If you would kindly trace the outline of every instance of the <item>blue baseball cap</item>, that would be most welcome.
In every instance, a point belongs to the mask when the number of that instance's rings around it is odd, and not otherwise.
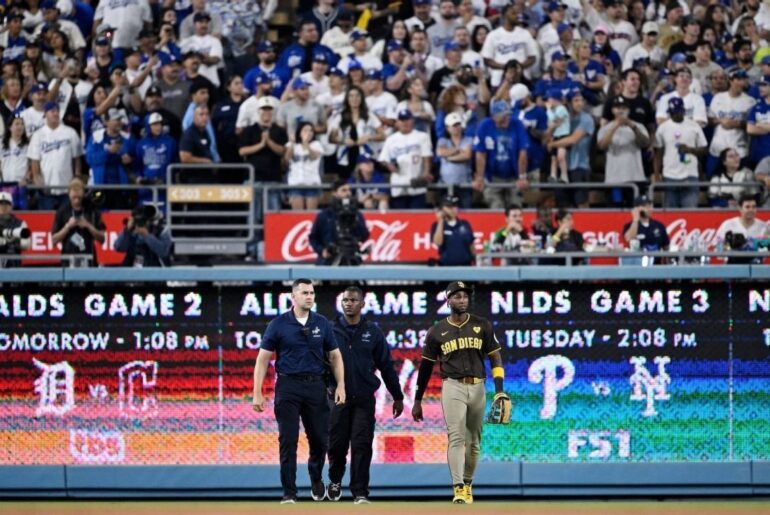
[[[566,97],[568,101],[572,101],[575,97],[582,96],[582,92],[581,89],[577,88],[573,88],[568,92]]]
[[[564,6],[561,2],[552,0],[545,5],[545,11],[550,13],[550,12],[564,8]]]
[[[557,26],[557,30],[556,28],[558,34],[561,34],[567,30],[572,29],[572,25],[570,23],[566,22],[562,22]]]
[[[766,55],[761,59],[760,64],[765,65],[770,65],[770,55]]]
[[[368,80],[383,80],[383,77],[381,71],[374,69],[367,71],[365,78]]]
[[[675,113],[681,113],[685,112],[685,107],[682,98],[678,97],[671,97],[668,102],[668,112],[672,114]]]
[[[749,78],[747,72],[743,69],[738,68],[733,70],[729,73],[729,79],[732,80],[736,79],[740,80],[747,79]]]
[[[545,98],[547,99],[551,99],[562,100],[563,98],[563,94],[561,89],[557,88],[549,88],[546,93]]]
[[[328,60],[326,55],[322,53],[314,53],[312,61],[315,62],[326,64],[328,64]]]
[[[680,64],[685,63],[687,62],[687,58],[686,54],[680,52],[676,52],[678,53],[673,54],[670,59],[673,64]]]
[[[109,39],[105,37],[100,37],[95,40],[95,44],[100,46],[109,45]]]
[[[640,57],[638,58],[633,60],[632,66],[633,68],[637,68],[644,65],[649,65],[650,61],[649,57]]]
[[[569,54],[560,50],[555,51],[551,56],[552,61],[557,60],[570,60],[571,58]]]
[[[399,111],[397,115],[397,119],[402,121],[409,120],[413,119],[413,115],[411,111],[408,109],[404,109],[400,111]]]
[[[402,43],[400,41],[393,39],[392,39],[387,42],[387,47],[386,47],[388,52],[394,50],[401,50],[404,48]]]
[[[47,86],[41,83],[36,83],[31,87],[30,92],[32,94],[39,92],[47,92]]]
[[[293,80],[292,85],[292,89],[297,90],[295,89],[300,89],[309,87],[310,85],[309,83],[305,81],[302,77],[298,77]]]
[[[603,52],[603,46],[596,43],[595,43],[591,45],[591,54],[602,54]]]
[[[161,65],[165,66],[171,64],[178,63],[178,60],[175,55],[170,53],[164,52],[159,52],[158,54]]]
[[[363,70],[363,67],[361,63],[357,60],[354,59],[349,62],[348,67],[348,72],[355,70]]]
[[[492,102],[490,110],[492,116],[496,116],[505,114],[509,114],[511,110],[509,103],[503,100],[496,100]]]
[[[757,82],[758,85],[770,85],[770,76],[766,75],[761,77],[760,77]]]
[[[367,32],[356,29],[351,32],[350,37],[351,41],[359,40],[360,39],[364,39],[368,36]]]
[[[422,5],[431,4],[431,0],[412,0],[413,5]]]
[[[42,9],[58,9],[58,8],[55,1],[53,0],[44,0],[40,5],[41,10]]]
[[[256,50],[258,53],[263,52],[270,52],[274,51],[274,46],[272,42],[268,41],[263,41],[258,45]]]
[[[457,51],[461,50],[459,45],[456,41],[452,40],[451,40],[444,45],[444,51],[446,52],[453,51],[457,50]]]
[[[270,77],[267,74],[263,73],[258,73],[255,77],[254,81],[255,85],[260,85],[270,83],[272,82]]]
[[[371,156],[367,154],[363,153],[364,154],[360,154],[357,160],[357,163],[362,163],[373,162],[373,160]]]
[[[44,104],[44,112],[47,112],[51,110],[57,110],[59,109],[59,105],[58,103],[53,101],[49,101]]]
[[[328,74],[340,77],[344,77],[345,74],[340,69],[336,67],[332,67],[329,71]]]

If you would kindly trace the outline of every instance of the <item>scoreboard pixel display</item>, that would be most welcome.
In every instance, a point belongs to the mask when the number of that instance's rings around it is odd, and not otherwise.
[[[570,462],[757,461],[770,458],[770,397],[770,285],[736,282],[602,283],[477,284],[471,310],[492,320],[501,346],[506,375],[505,387],[514,403],[511,425],[484,425],[482,459],[487,461]],[[277,427],[270,402],[267,412],[257,414],[251,407],[253,364],[267,323],[292,305],[288,289],[266,285],[171,287],[160,284],[131,288],[86,286],[5,288],[0,293],[0,436],[4,444],[0,464],[278,464]],[[377,393],[377,424],[374,451],[374,463],[445,463],[446,432],[439,402],[441,380],[435,370],[424,403],[425,421],[417,424],[409,416],[425,333],[435,321],[449,314],[439,284],[370,287],[366,292],[364,315],[379,324],[390,347],[406,399],[405,414],[393,420],[384,385]],[[342,286],[316,286],[317,311],[329,317],[339,316]],[[273,367],[266,382],[266,396],[272,401]],[[307,444],[300,436],[300,459],[306,459]],[[490,378],[487,384],[489,401],[494,389]]]

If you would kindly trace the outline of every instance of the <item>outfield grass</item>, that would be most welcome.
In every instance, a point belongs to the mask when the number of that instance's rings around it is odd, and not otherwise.
[[[436,501],[418,502],[376,501],[369,505],[354,505],[349,501],[315,503],[311,501],[301,501],[295,505],[281,505],[277,502],[181,501],[134,501],[0,502],[0,515],[163,515],[253,515],[263,513],[310,513],[343,515],[349,513],[396,513],[400,515],[417,514],[422,515],[443,514],[461,510],[476,514],[514,513],[518,515],[673,515],[767,515],[770,511],[770,501],[766,500],[735,500],[600,501],[481,501],[465,506]]]

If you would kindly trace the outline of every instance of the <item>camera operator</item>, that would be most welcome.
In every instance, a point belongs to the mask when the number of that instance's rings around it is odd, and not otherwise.
[[[105,226],[99,211],[90,197],[86,197],[84,184],[80,179],[76,178],[71,180],[68,186],[68,200],[56,211],[52,232],[52,243],[62,245],[61,255],[90,255],[92,259],[88,266],[96,266],[96,258],[94,241],[102,244],[105,240]]]
[[[121,266],[144,267],[161,267],[170,266],[170,254],[172,243],[169,230],[164,225],[162,217],[156,208],[151,205],[144,205],[134,208],[131,217],[126,220],[125,227],[116,240],[114,246],[115,250],[126,254]]]
[[[20,255],[22,250],[27,250],[30,246],[30,232],[25,221],[18,218],[12,213],[13,207],[13,199],[10,193],[4,191],[0,193],[0,256],[14,255]],[[0,257],[0,268],[5,268],[18,267],[22,263],[17,259],[5,259]]]
[[[342,266],[359,265],[362,261],[361,257],[360,244],[366,241],[370,236],[362,214],[358,208],[357,201],[352,198],[352,192],[349,184],[341,179],[333,182],[333,200],[329,206],[318,213],[313,225],[309,238],[310,244],[318,256],[317,264],[322,265]]]

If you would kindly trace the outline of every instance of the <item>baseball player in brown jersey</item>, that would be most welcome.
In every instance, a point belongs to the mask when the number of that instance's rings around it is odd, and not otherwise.
[[[504,373],[498,340],[494,333],[492,322],[467,312],[473,287],[467,283],[457,281],[449,284],[446,289],[447,303],[451,311],[450,316],[436,323],[427,333],[417,380],[417,388],[412,414],[415,421],[423,420],[421,401],[430,379],[435,361],[439,363],[442,384],[441,401],[448,432],[448,462],[454,490],[453,504],[473,503],[472,482],[480,452],[480,441],[486,401],[484,359],[488,356],[492,369],[496,393],[502,393]]]

